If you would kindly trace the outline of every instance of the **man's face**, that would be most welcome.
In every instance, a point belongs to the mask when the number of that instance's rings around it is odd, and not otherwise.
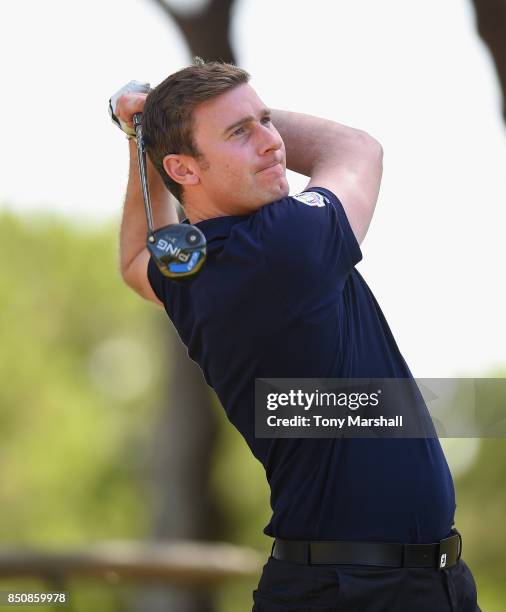
[[[284,144],[278,132],[271,122],[269,111],[249,84],[242,84],[215,98],[197,106],[193,114],[194,138],[198,149],[205,158],[200,165],[200,187],[204,196],[202,200],[226,214],[247,214],[265,205],[288,195],[289,189],[286,177],[286,161]]]

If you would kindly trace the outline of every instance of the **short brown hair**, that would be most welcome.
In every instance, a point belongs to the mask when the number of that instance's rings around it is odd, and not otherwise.
[[[204,159],[196,145],[193,133],[193,111],[197,105],[213,98],[249,81],[250,75],[244,70],[232,64],[217,62],[205,62],[199,58],[195,58],[195,63],[171,75],[150,92],[146,100],[143,113],[143,131],[148,155],[161,176],[170,192],[182,203],[183,189],[181,185],[171,179],[163,167],[163,160],[166,155],[173,153],[190,155],[198,159]]]

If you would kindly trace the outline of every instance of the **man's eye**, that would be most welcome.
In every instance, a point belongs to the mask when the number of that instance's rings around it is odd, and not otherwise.
[[[271,123],[271,117],[269,116],[262,118],[262,124],[263,122],[266,126],[267,125]]]
[[[239,135],[243,132],[244,132],[244,127],[239,127],[239,128],[235,130],[232,134],[232,136]]]

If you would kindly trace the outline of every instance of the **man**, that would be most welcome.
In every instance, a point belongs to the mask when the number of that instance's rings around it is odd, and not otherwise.
[[[162,275],[145,248],[146,228],[134,144],[130,142],[131,166],[121,231],[121,272],[126,283],[143,297],[164,306],[187,348],[222,402],[228,416],[264,467],[271,490],[272,519],[263,532],[277,539],[254,596],[254,611],[302,611],[434,612],[478,610],[473,576],[460,557],[459,536],[452,530],[455,507],[453,482],[437,438],[395,439],[270,439],[254,437],[254,381],[258,378],[412,378],[374,296],[354,266],[362,259],[360,246],[369,227],[379,191],[382,172],[382,147],[365,132],[312,116],[268,109],[248,82],[249,74],[233,65],[200,62],[168,77],[148,95],[133,91],[120,96],[113,110],[128,133],[134,113],[142,111],[147,152],[156,170],[149,175],[156,227],[178,221],[169,203],[169,190],[182,202],[188,221],[200,227],[208,242],[208,259],[202,272],[191,284],[177,284]],[[291,198],[284,170],[288,167],[311,178],[303,193]]]

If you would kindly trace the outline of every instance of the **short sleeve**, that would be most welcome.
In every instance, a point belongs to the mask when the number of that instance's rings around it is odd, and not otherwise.
[[[352,267],[362,260],[362,253],[360,247],[351,227],[342,203],[334,193],[325,188],[317,187],[312,187],[309,193],[316,192],[323,196],[324,200],[327,200],[335,210],[337,214],[337,219],[339,226],[339,230],[345,245],[350,262]]]
[[[262,231],[266,262],[271,274],[275,276],[277,287],[286,293],[294,290],[323,292],[328,288],[337,289],[342,288],[353,267],[362,259],[361,251],[339,199],[329,190],[321,188],[313,188],[296,196],[285,198],[262,208]]]

